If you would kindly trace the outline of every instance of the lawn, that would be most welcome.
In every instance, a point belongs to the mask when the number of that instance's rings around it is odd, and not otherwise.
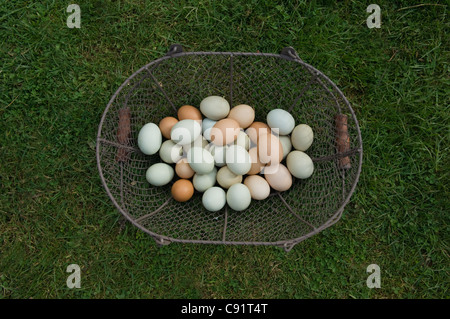
[[[369,29],[366,24],[368,2],[352,1],[176,1],[74,1],[81,6],[81,29],[66,27],[68,1],[7,1],[0,3],[0,160],[0,298],[448,298],[449,278],[449,114],[449,26],[446,1],[438,1],[433,4],[411,1],[377,1],[382,13],[381,29]],[[171,43],[180,43],[188,51],[233,51],[278,53],[285,46],[293,46],[303,60],[319,69],[337,84],[349,100],[360,123],[364,148],[363,168],[358,186],[340,221],[335,225],[297,245],[288,254],[278,247],[183,244],[174,243],[160,248],[149,236],[123,220],[103,189],[96,166],[95,147],[98,124],[109,99],[122,82],[140,67],[165,54]],[[81,268],[81,289],[68,289],[66,267],[77,263]],[[381,289],[369,289],[366,284],[369,264],[380,265]]]

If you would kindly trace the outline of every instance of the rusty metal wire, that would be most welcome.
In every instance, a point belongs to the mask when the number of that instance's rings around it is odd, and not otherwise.
[[[292,48],[286,48],[279,54],[228,52],[183,52],[180,45],[172,45],[168,54],[144,66],[128,78],[113,95],[105,110],[98,128],[96,156],[100,177],[107,193],[118,210],[134,225],[149,234],[161,245],[173,242],[192,243],[270,245],[282,246],[288,252],[294,245],[332,225],[338,221],[355,188],[361,171],[362,159],[362,141],[357,119],[347,99],[331,80],[315,68],[303,62]],[[148,156],[141,153],[137,146],[137,135],[141,127],[148,122],[158,123],[165,116],[176,116],[176,109],[185,104],[198,106],[201,100],[208,95],[219,95],[225,97],[231,105],[248,104],[255,107],[256,120],[264,121],[268,112],[275,108],[282,108],[292,113],[297,124],[305,123],[311,126],[315,133],[315,141],[307,152],[315,162],[315,172],[308,180],[295,179],[291,189],[283,193],[274,192],[264,201],[253,201],[249,208],[242,212],[237,212],[226,207],[221,211],[212,213],[204,209],[201,202],[201,193],[196,193],[188,203],[179,203],[171,198],[170,190],[172,183],[162,187],[153,187],[145,179],[146,170],[152,164],[160,161],[158,154]],[[342,136],[336,128],[337,115],[346,116],[348,132],[346,149],[340,148]],[[127,136],[118,137],[119,123],[119,113],[125,110],[130,116],[127,122],[129,132]],[[348,163],[346,167],[342,167],[342,162]]]

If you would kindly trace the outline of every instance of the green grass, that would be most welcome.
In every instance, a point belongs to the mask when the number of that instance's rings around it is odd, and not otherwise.
[[[382,11],[382,29],[367,29],[366,3],[356,1],[230,1],[216,2],[204,0],[172,2],[164,1],[74,1],[81,6],[81,29],[66,28],[66,6],[72,2],[51,1],[35,2],[2,0],[0,4],[0,114],[2,123],[0,135],[0,298],[405,298],[448,298],[449,276],[449,113],[449,40],[448,7],[443,4],[405,8],[421,2],[377,1]],[[164,54],[171,43],[181,43],[187,51],[244,51],[279,52],[284,46],[293,46],[304,61],[313,65],[330,77],[350,100],[360,122],[364,145],[364,163],[359,185],[341,220],[334,226],[299,244],[289,253],[274,247],[191,245],[174,244],[159,248],[150,237],[128,224],[121,228],[121,217],[102,188],[95,161],[95,138],[101,115],[112,94],[126,78],[143,65]],[[73,263],[80,264],[82,273],[82,289],[68,289],[66,267]],[[381,267],[381,289],[368,289],[366,267],[374,262]]]

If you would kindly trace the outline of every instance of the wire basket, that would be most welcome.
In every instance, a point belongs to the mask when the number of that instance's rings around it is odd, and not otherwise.
[[[113,95],[104,112],[98,130],[96,154],[99,173],[105,190],[118,210],[134,225],[150,235],[161,245],[177,242],[188,243],[272,245],[279,246],[288,251],[296,244],[316,234],[337,222],[356,187],[361,170],[362,160],[362,139],[357,119],[348,101],[339,89],[327,76],[301,60],[293,48],[284,48],[280,54],[228,52],[183,52],[181,45],[172,45],[166,55],[142,67],[128,78]],[[166,116],[176,116],[178,108],[183,105],[199,105],[202,99],[211,95],[219,95],[227,99],[231,105],[246,104],[255,107],[256,121],[265,121],[267,113],[274,108],[285,109],[293,115],[297,124],[305,123],[312,127],[315,134],[314,142],[307,152],[314,162],[315,170],[311,177],[304,180],[294,179],[292,187],[283,193],[273,191],[267,199],[260,201],[254,200],[246,211],[234,211],[226,205],[220,212],[209,212],[202,206],[201,193],[196,192],[191,200],[182,204],[172,199],[170,190],[173,183],[160,187],[150,186],[145,177],[148,166],[161,161],[158,154],[149,156],[142,153],[137,146],[137,138],[140,127],[149,122],[157,123]]]

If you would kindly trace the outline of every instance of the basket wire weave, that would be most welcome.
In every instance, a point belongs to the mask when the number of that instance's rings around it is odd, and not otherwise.
[[[167,55],[155,60],[138,70],[125,81],[113,95],[104,112],[98,130],[96,154],[99,173],[105,190],[118,210],[134,225],[150,235],[161,245],[173,242],[192,243],[274,245],[283,247],[287,252],[296,244],[314,235],[337,222],[356,187],[362,167],[362,139],[357,119],[347,99],[332,81],[318,70],[302,61],[292,47],[285,48],[278,54],[230,52],[183,52],[181,45],[172,45]],[[256,115],[255,120],[265,121],[267,113],[274,108],[285,109],[293,115],[297,124],[304,123],[312,127],[314,134],[314,143],[306,152],[313,160],[315,167],[313,175],[306,180],[293,179],[293,185],[288,191],[280,192],[273,191],[267,199],[260,201],[253,200],[249,208],[240,212],[234,211],[226,205],[220,212],[209,212],[202,206],[201,193],[196,192],[188,203],[179,203],[172,199],[170,190],[174,181],[164,187],[153,187],[146,181],[145,174],[149,166],[161,161],[158,154],[149,156],[142,153],[137,146],[137,136],[141,127],[148,122],[157,123],[166,116],[176,116],[177,109],[184,104],[199,106],[201,99],[211,95],[220,95],[227,99],[231,105],[246,104],[254,106]],[[339,117],[345,117],[346,123],[336,126]],[[127,116],[125,122],[119,115],[125,112]]]

